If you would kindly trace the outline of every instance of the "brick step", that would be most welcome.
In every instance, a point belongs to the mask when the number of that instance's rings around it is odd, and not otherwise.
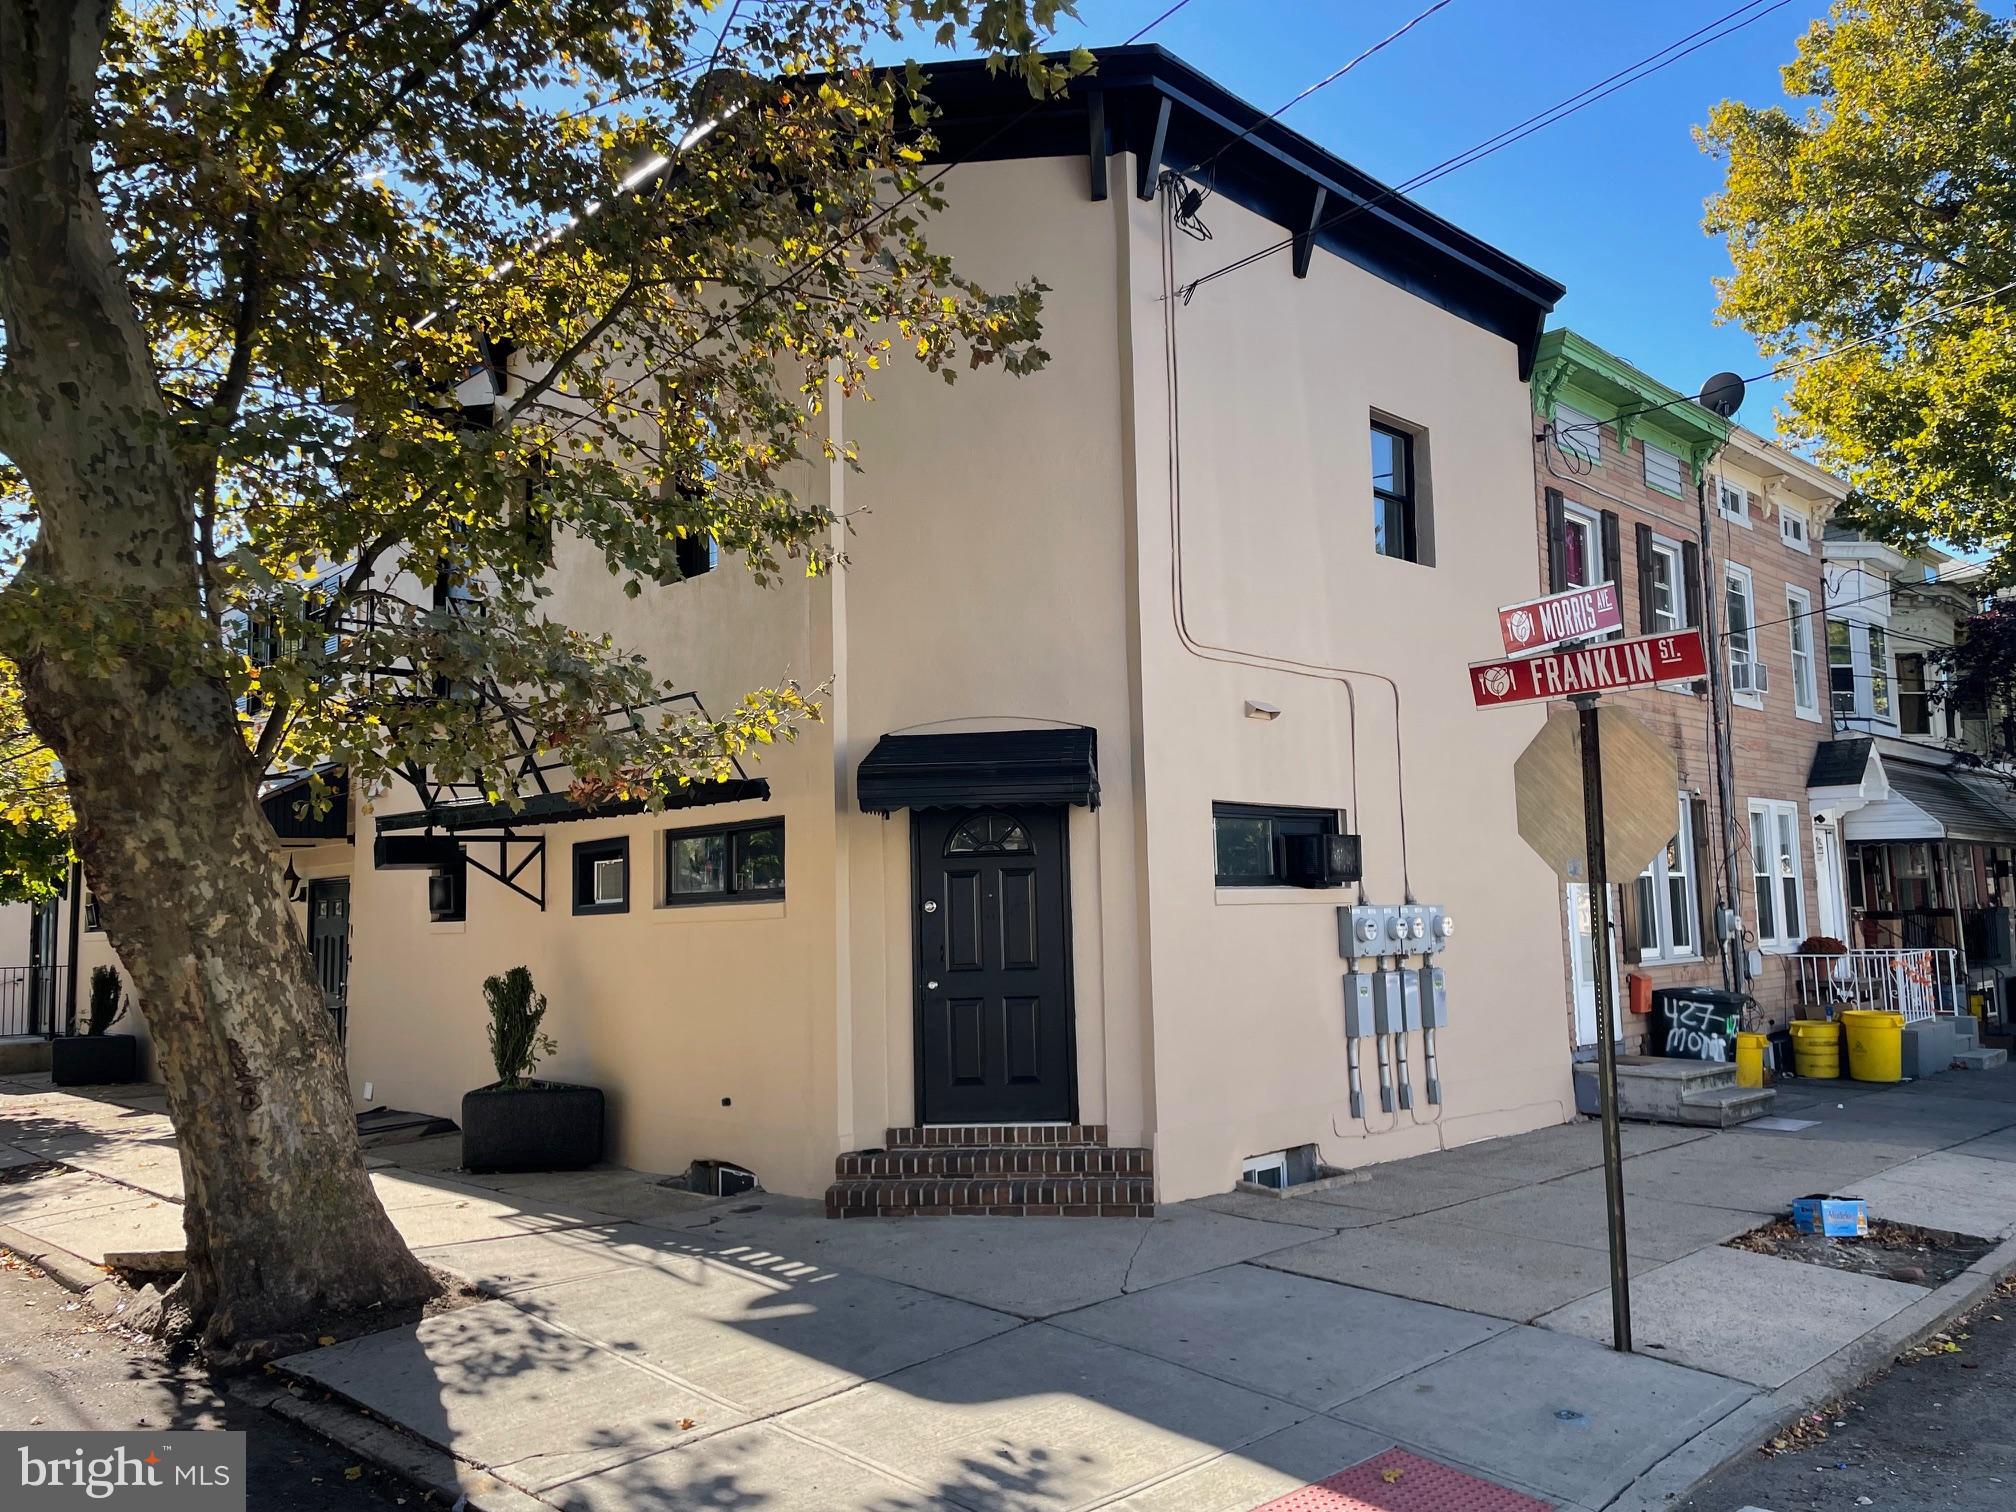
[[[840,1180],[863,1178],[954,1178],[1075,1176],[1142,1177],[1152,1176],[1152,1151],[1145,1149],[1082,1145],[1045,1146],[945,1146],[848,1152],[837,1157],[835,1171]]]
[[[996,1124],[988,1125],[938,1125],[886,1129],[885,1144],[888,1148],[1104,1146],[1108,1135],[1106,1125],[1045,1124]]]
[[[1153,1181],[1144,1177],[989,1177],[968,1179],[872,1178],[837,1181],[826,1190],[827,1217],[980,1216],[1153,1217]]]

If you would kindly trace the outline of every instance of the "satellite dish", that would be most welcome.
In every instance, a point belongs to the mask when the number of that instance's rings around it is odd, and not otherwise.
[[[1704,384],[1698,397],[1703,407],[1725,419],[1733,418],[1741,406],[1745,396],[1745,382],[1740,376],[1732,372],[1724,371],[1714,375]]]

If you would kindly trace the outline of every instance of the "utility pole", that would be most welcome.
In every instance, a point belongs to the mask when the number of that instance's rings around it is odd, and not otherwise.
[[[1698,529],[1702,567],[1701,616],[1707,651],[1707,664],[1719,809],[1721,813],[1724,897],[1717,897],[1716,920],[1718,936],[1726,929],[1728,937],[1720,942],[1724,988],[1741,994],[1747,985],[1747,966],[1736,905],[1740,892],[1736,871],[1739,834],[1734,807],[1733,763],[1727,682],[1727,660],[1717,628],[1717,605],[1721,596],[1715,566],[1711,518],[1707,497],[1707,467],[1704,459],[1697,476]]]

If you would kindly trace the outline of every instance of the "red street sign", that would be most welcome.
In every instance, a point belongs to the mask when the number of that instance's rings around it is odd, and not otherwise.
[[[1623,617],[1615,583],[1608,582],[1501,608],[1499,616],[1503,645],[1510,656],[1538,651],[1568,640],[1591,639],[1623,628]]]
[[[1481,708],[1702,678],[1707,670],[1701,632],[1689,629],[1667,635],[1648,636],[1513,659],[1472,664],[1469,670],[1475,703]]]

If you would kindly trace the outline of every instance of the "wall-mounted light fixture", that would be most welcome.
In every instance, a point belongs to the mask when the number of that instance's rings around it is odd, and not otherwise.
[[[1250,719],[1266,722],[1270,722],[1279,718],[1282,712],[1279,707],[1268,703],[1252,700],[1246,700],[1244,707],[1245,716]]]

